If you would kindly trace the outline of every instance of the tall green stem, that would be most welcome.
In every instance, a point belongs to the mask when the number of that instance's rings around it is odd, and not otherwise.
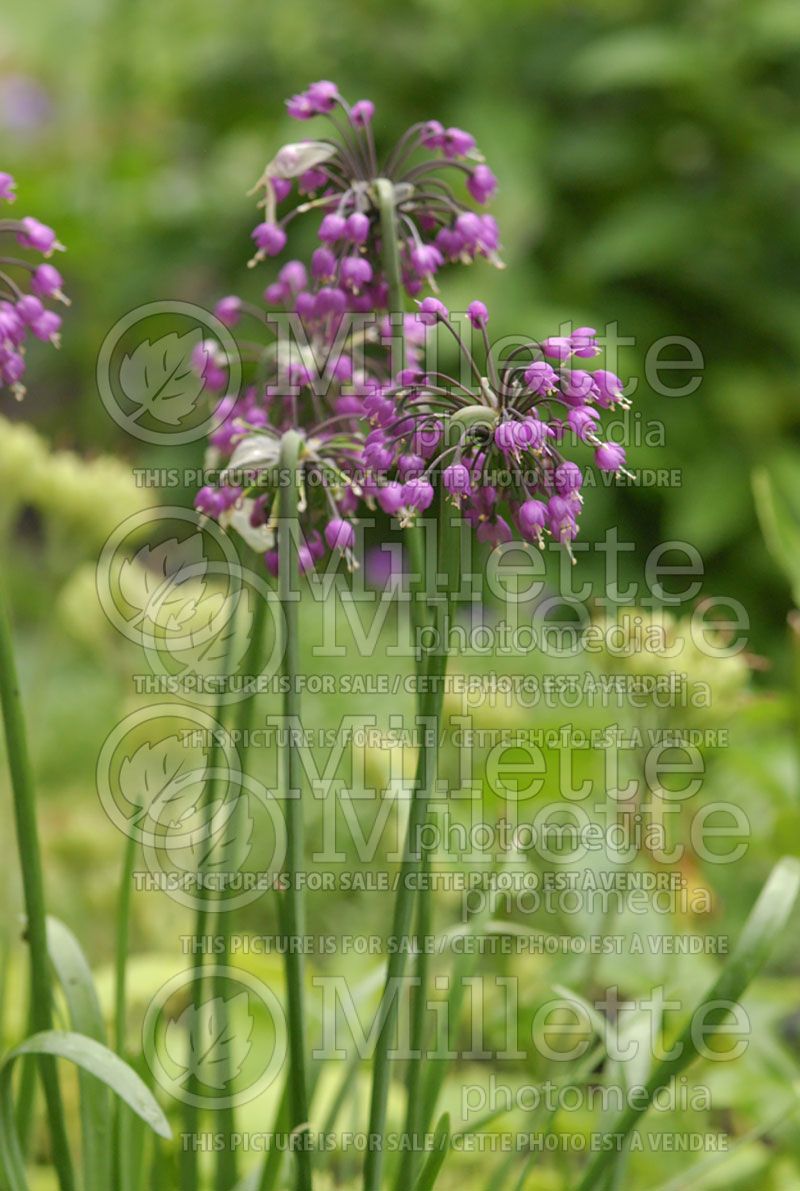
[[[287,843],[286,858],[287,887],[280,899],[282,932],[284,936],[290,1073],[290,1131],[298,1130],[295,1158],[295,1186],[298,1191],[308,1191],[311,1187],[311,1156],[307,1144],[308,1099],[304,1002],[304,960],[300,944],[305,932],[303,893],[299,878],[304,864],[303,808],[300,794],[302,770],[291,732],[280,753],[280,786],[285,809]],[[278,588],[283,617],[283,667],[284,685],[283,714],[290,729],[299,717],[300,705],[297,679],[299,634],[297,577],[299,573],[298,544],[296,534],[298,514],[298,465],[302,439],[296,431],[289,431],[283,435],[280,454],[279,533],[279,563]]]
[[[233,1143],[233,1134],[235,1130],[235,1110],[232,1102],[219,1110],[219,1122],[223,1143],[217,1154],[216,1173],[216,1191],[228,1191],[236,1185],[238,1175],[237,1151]],[[243,672],[246,678],[258,674],[261,664],[266,618],[267,602],[256,591],[256,601],[250,626],[250,636],[243,664]],[[236,741],[241,742],[239,754],[242,771],[246,776],[250,734],[255,707],[255,694],[250,694],[239,703],[235,720]],[[218,931],[222,941],[218,971],[230,964],[231,915],[223,906]],[[239,808],[245,804],[242,796],[237,802],[228,824],[226,834],[235,839],[238,830]],[[218,1003],[225,1007],[225,976],[217,975],[215,982],[215,992]],[[227,1054],[227,1078],[233,1078],[230,1066],[233,1057]]]
[[[11,627],[3,601],[0,596],[0,693],[11,782],[18,849],[22,877],[30,960],[31,1024],[35,1032],[50,1030],[52,1026],[52,994],[46,934],[46,913],[32,769],[28,752],[24,718],[14,655]],[[74,1179],[56,1067],[53,1059],[43,1058],[39,1060],[48,1113],[54,1162],[62,1191],[73,1191]]]
[[[198,1191],[198,1155],[191,1141],[197,1131],[200,1115],[197,1104],[188,1102],[199,1095],[200,1076],[194,1062],[189,1062],[190,1075],[186,1082],[187,1101],[184,1105],[183,1116],[184,1143],[180,1153],[180,1191]],[[214,732],[207,756],[207,777],[203,798],[204,821],[208,833],[200,842],[204,849],[198,864],[198,873],[202,876],[208,869],[213,857],[213,833],[210,817],[215,804],[220,775],[220,759],[222,747],[218,732]],[[205,988],[203,942],[208,927],[209,909],[206,900],[201,896],[196,909],[193,937],[192,974],[192,1005],[196,1016],[202,1010]],[[223,663],[223,675],[226,680],[230,673],[235,634],[231,632],[226,635]],[[223,724],[225,713],[224,686],[216,708],[216,722]],[[206,888],[203,881],[199,887]]]
[[[426,861],[419,844],[438,770],[439,736],[447,661],[447,640],[450,612],[450,597],[456,583],[450,572],[457,563],[448,531],[450,514],[441,498],[437,520],[438,536],[438,558],[425,579],[426,598],[433,623],[433,642],[420,666],[426,677],[421,712],[423,731],[427,739],[420,748],[392,922],[391,939],[395,944],[390,950],[385,986],[379,1010],[380,1026],[373,1063],[373,1080],[368,1137],[381,1139],[384,1135],[392,1064],[389,1054],[393,1044],[398,1011],[399,990],[405,973],[407,948],[399,944],[407,937],[411,927],[418,873]],[[367,1149],[364,1172],[364,1191],[381,1191],[383,1148],[380,1143]],[[420,983],[414,992],[412,1026],[412,1049],[418,1041],[420,1052],[424,1039],[425,988]],[[407,1085],[413,1090],[419,1087],[420,1054],[410,1059],[407,1071]],[[421,908],[420,923],[424,929],[430,930],[430,905]],[[438,592],[436,572],[442,569],[448,578],[445,590]],[[407,1118],[413,1128],[419,1110],[413,1104]],[[427,975],[424,962],[416,972],[421,983]],[[428,899],[429,892],[421,889],[419,897]]]
[[[381,224],[381,252],[383,269],[389,292],[388,303],[390,315],[402,313],[404,306],[403,290],[401,275],[394,185],[388,178],[378,178],[375,183],[375,189]]]
[[[114,1038],[115,1051],[121,1058],[125,1058],[125,1041],[127,1010],[127,964],[129,944],[130,913],[133,872],[137,849],[136,837],[132,832],[126,839],[121,882],[118,896],[115,951]],[[135,1119],[126,1106],[119,1102],[114,1107],[112,1161],[116,1187],[123,1191],[134,1185],[136,1168],[132,1160],[132,1130],[137,1130],[138,1126],[134,1124]]]

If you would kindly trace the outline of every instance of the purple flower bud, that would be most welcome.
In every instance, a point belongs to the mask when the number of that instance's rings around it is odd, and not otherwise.
[[[597,399],[598,403],[605,408],[610,408],[623,398],[623,384],[619,377],[607,370],[598,370],[593,373],[593,379],[598,392]]]
[[[353,376],[353,363],[350,356],[342,354],[337,357],[333,362],[330,369],[332,377],[340,383],[349,382]],[[358,399],[360,407],[361,403]]]
[[[572,344],[568,338],[560,336],[546,338],[542,343],[541,348],[545,355],[558,360],[562,362],[568,359],[573,350]]]
[[[0,343],[7,342],[14,346],[21,345],[25,337],[25,325],[14,307],[11,303],[4,301],[0,303]]]
[[[314,530],[308,535],[306,545],[315,563],[320,561],[325,556],[326,548],[322,538],[318,531]]]
[[[356,127],[365,128],[371,123],[374,116],[375,107],[372,101],[365,99],[356,102],[352,107],[350,113],[350,119],[352,124]]]
[[[281,202],[291,193],[292,187],[292,182],[288,179],[274,177],[270,179],[270,185],[277,202]]]
[[[443,258],[441,253],[435,245],[416,245],[410,250],[409,257],[412,267],[420,276],[428,276],[434,274],[443,263]]]
[[[6,172],[0,171],[0,199],[11,203],[15,201],[16,196],[14,192],[16,183],[12,175]]]
[[[304,93],[299,94],[291,97],[286,102],[287,111],[291,118],[301,120],[306,120],[311,118],[315,114],[315,110],[308,96]]]
[[[346,233],[346,220],[341,216],[334,213],[329,213],[323,217],[318,233],[319,239],[325,243],[334,243],[342,239]]]
[[[362,399],[354,394],[350,394],[337,397],[334,402],[336,413],[340,415],[364,416],[364,403]]]
[[[435,325],[439,318],[446,319],[449,317],[447,309],[441,301],[432,297],[427,297],[419,304],[418,318],[420,322],[427,326],[431,326]]]
[[[478,541],[496,547],[512,540],[513,534],[508,524],[502,516],[497,515],[490,519],[480,521],[477,527],[476,536]]]
[[[568,404],[575,406],[582,406],[592,401],[597,395],[598,391],[592,375],[585,371],[576,369],[567,373],[562,377],[561,388],[562,395]]]
[[[591,327],[580,327],[575,329],[569,337],[572,345],[574,354],[581,358],[591,358],[599,354],[600,348],[596,342],[596,329]]]
[[[538,539],[548,519],[548,510],[544,503],[535,499],[529,499],[522,504],[517,512],[517,524],[523,537],[530,541]]]
[[[196,494],[194,501],[194,506],[198,511],[206,516],[214,518],[218,517],[224,506],[223,502],[218,491],[210,486],[203,486]]]
[[[440,147],[445,157],[451,160],[460,157],[464,157],[475,148],[476,141],[469,133],[454,127],[449,127],[443,134]]]
[[[479,329],[487,326],[489,319],[489,313],[487,308],[484,303],[476,300],[470,303],[467,310],[467,317],[474,328]]]
[[[584,441],[595,432],[598,415],[597,411],[591,407],[582,407],[569,410],[566,422],[580,440]]]
[[[540,450],[544,447],[550,434],[549,429],[547,424],[533,417],[525,418],[523,425],[526,429],[527,433],[527,444],[530,449],[535,451]]]
[[[286,245],[286,233],[282,228],[275,224],[268,222],[262,222],[252,231],[252,237],[260,253],[265,255],[274,256],[280,253]]]
[[[412,478],[402,485],[402,506],[410,510],[424,511],[431,505],[434,495],[434,490],[432,486],[427,480],[420,478]]]
[[[558,377],[552,366],[544,361],[538,361],[531,364],[524,372],[524,380],[529,389],[535,394],[542,395],[551,392],[557,387]]]
[[[331,280],[335,276],[336,268],[336,258],[333,252],[329,248],[321,247],[315,250],[312,254],[311,269],[313,277],[318,280]]]
[[[616,443],[608,442],[600,445],[595,452],[595,463],[601,470],[613,472],[619,471],[625,465],[626,455],[624,447]]]
[[[298,191],[302,194],[310,194],[322,188],[326,185],[328,178],[324,171],[318,168],[311,168],[301,174],[298,178]]]
[[[372,280],[373,272],[370,264],[364,257],[354,256],[345,258],[340,265],[340,282],[347,288],[357,292]]]
[[[316,302],[316,297],[313,293],[306,291],[302,291],[297,296],[295,303],[295,310],[302,320],[307,320],[311,319],[315,316]]]
[[[341,314],[347,309],[347,296],[341,289],[334,287],[322,287],[317,293],[314,305],[314,316],[318,318],[324,317],[330,314]]]
[[[45,309],[41,301],[36,297],[32,295],[24,295],[16,304],[16,310],[18,315],[25,324],[31,325],[44,314]]]
[[[60,246],[57,241],[56,234],[51,228],[32,217],[26,217],[21,220],[21,229],[17,234],[18,243],[24,247],[35,250],[47,255]]]
[[[63,278],[59,272],[54,266],[45,263],[38,266],[34,271],[31,277],[31,287],[34,293],[43,298],[62,297]]]
[[[287,287],[281,281],[271,283],[271,284],[265,288],[263,295],[264,300],[269,306],[278,305],[286,301],[289,295]]]
[[[471,475],[469,470],[463,463],[452,463],[442,471],[442,482],[446,490],[454,496],[460,497],[470,492],[471,482]]]
[[[305,545],[298,546],[297,554],[298,558],[298,568],[301,574],[305,574],[315,570],[316,565],[316,561],[311,549]]]
[[[232,327],[237,324],[241,316],[241,311],[242,303],[240,298],[234,295],[230,295],[218,301],[215,307],[215,315],[225,326]]]
[[[436,239],[436,243],[445,258],[453,260],[459,257],[465,246],[464,238],[459,231],[451,228],[443,227],[437,234]]]
[[[467,189],[475,201],[481,204],[488,202],[496,192],[498,183],[496,178],[487,165],[479,164],[472,172],[467,181]]]
[[[580,489],[583,481],[583,477],[580,469],[574,462],[568,461],[559,465],[555,470],[554,476],[555,486],[558,493],[563,496]]]
[[[438,120],[430,120],[425,125],[420,136],[420,143],[424,146],[431,149],[440,149],[443,147],[445,131],[444,127]]]
[[[329,549],[343,551],[352,549],[355,543],[355,532],[353,526],[347,521],[337,517],[328,522],[324,531],[324,537]]]
[[[53,311],[45,310],[38,318],[31,323],[31,330],[35,337],[43,341],[50,341],[54,346],[59,347],[59,333],[62,322],[61,317]]]
[[[328,80],[322,80],[311,84],[307,89],[306,96],[314,112],[321,114],[329,112],[335,107],[338,99],[338,89],[334,83]]]
[[[10,351],[3,357],[0,369],[4,384],[11,385],[17,384],[25,372],[25,357],[16,352]]]
[[[285,263],[280,270],[278,275],[280,282],[284,284],[291,292],[296,294],[307,286],[307,271],[304,264],[298,260],[292,260]]]
[[[346,236],[353,243],[357,245],[363,245],[368,239],[370,224],[369,218],[363,212],[355,212],[346,219]]]
[[[574,507],[569,501],[560,496],[552,496],[548,502],[547,509],[548,522],[550,530],[556,540],[561,542],[573,540],[577,533],[577,526]]]
[[[376,498],[380,507],[388,516],[395,516],[403,505],[403,487],[398,482],[393,481],[379,489]]]
[[[474,253],[480,246],[483,229],[480,216],[470,211],[465,211],[458,216],[455,222],[455,229],[461,239],[463,247]]]
[[[488,253],[496,251],[499,246],[499,229],[496,221],[493,216],[487,214],[479,216],[481,228],[478,245],[481,250]]]
[[[412,444],[414,451],[425,459],[429,459],[434,453],[441,439],[443,427],[441,423],[437,420],[432,423],[415,428],[412,437]]]
[[[400,456],[397,468],[399,478],[404,482],[417,477],[421,476],[425,469],[425,462],[419,455],[411,454],[405,454]]]
[[[498,425],[494,432],[494,441],[500,451],[506,454],[514,452],[517,448],[515,430],[514,424],[510,422],[505,422]]]

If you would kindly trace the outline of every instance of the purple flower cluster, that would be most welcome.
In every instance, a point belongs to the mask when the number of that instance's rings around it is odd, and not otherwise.
[[[479,540],[495,547],[518,534],[528,543],[543,545],[547,534],[567,548],[578,532],[584,472],[566,451],[591,452],[600,471],[624,472],[625,448],[605,440],[601,427],[603,411],[628,406],[620,379],[609,370],[587,368],[601,350],[593,327],[579,327],[568,334],[520,344],[499,363],[488,339],[489,312],[481,301],[472,301],[462,321],[452,317],[438,296],[417,299],[417,311],[398,320],[386,315],[389,291],[382,242],[387,223],[375,189],[379,178],[390,182],[405,291],[416,296],[446,260],[496,259],[497,229],[490,217],[472,212],[450,187],[446,172],[462,173],[466,193],[481,204],[491,197],[497,185],[469,133],[432,121],[409,128],[379,167],[372,129],[374,106],[366,99],[349,106],[332,83],[322,80],[288,101],[289,114],[299,120],[327,118],[333,131],[329,139],[283,146],[262,177],[266,220],[255,229],[256,261],[282,253],[287,241],[285,228],[298,213],[319,213],[318,244],[309,261],[287,260],[263,292],[263,308],[232,294],[218,302],[216,316],[231,329],[248,316],[272,332],[263,347],[249,340],[241,355],[252,363],[253,377],[242,395],[226,394],[228,366],[219,344],[202,344],[195,362],[209,390],[219,395],[217,427],[210,440],[209,467],[222,467],[220,486],[202,488],[196,499],[197,509],[241,533],[275,572],[276,477],[282,433],[291,428],[302,433],[300,505],[306,539],[300,550],[300,568],[310,570],[330,551],[342,553],[353,566],[354,520],[362,507],[381,510],[405,526],[431,508],[438,487],[473,527]],[[427,343],[438,326],[451,335],[458,350],[460,376],[446,375],[428,364]],[[295,187],[303,200],[279,220],[275,211]],[[294,329],[288,338],[275,330],[288,324]],[[403,352],[390,352],[399,332]]]
[[[471,302],[465,320],[481,337],[486,374],[482,373],[470,346],[439,299],[423,299],[417,317],[426,324],[442,324],[454,337],[468,382],[440,374],[409,369],[364,402],[372,427],[364,443],[365,488],[383,510],[407,524],[432,504],[436,477],[482,541],[498,546],[514,537],[506,513],[524,540],[542,545],[546,533],[567,546],[577,535],[584,475],[579,465],[563,456],[565,446],[586,444],[593,448],[596,467],[609,472],[624,471],[625,448],[601,438],[601,411],[628,406],[619,377],[604,369],[591,372],[573,365],[599,353],[595,329],[582,326],[567,336],[520,344],[500,366],[495,363],[487,335],[488,313],[483,303]]]
[[[9,387],[16,398],[21,399],[26,391],[21,383],[26,367],[26,342],[29,336],[59,346],[60,316],[44,304],[50,299],[68,303],[62,290],[63,278],[53,265],[18,256],[13,249],[11,254],[3,253],[0,269],[0,386]],[[20,219],[0,218],[0,232],[9,241],[26,250],[47,258],[62,247],[52,229],[30,215]],[[15,182],[10,174],[0,171],[0,201],[10,203],[15,201]]]
[[[468,200],[484,206],[494,195],[498,184],[469,133],[433,120],[410,127],[384,159],[378,158],[372,127],[374,105],[367,99],[348,105],[332,82],[320,81],[287,102],[289,114],[302,122],[319,116],[329,123],[328,139],[285,145],[267,167],[256,188],[264,187],[265,220],[252,231],[257,253],[252,263],[281,253],[287,242],[286,227],[299,215],[313,211],[320,217],[317,234],[321,245],[312,262],[312,279],[317,283],[339,291],[338,301],[346,308],[365,311],[387,307],[388,288],[381,274],[381,229],[378,179],[391,183],[397,223],[402,282],[412,297],[434,282],[435,273],[448,261],[470,262],[480,255],[498,265],[499,232],[495,220],[488,214],[474,212]],[[279,217],[278,208],[296,188],[301,202]],[[302,305],[309,301],[305,287],[297,294]]]

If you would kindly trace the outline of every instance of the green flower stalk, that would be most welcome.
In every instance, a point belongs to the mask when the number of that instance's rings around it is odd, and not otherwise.
[[[287,1023],[289,1035],[290,1089],[290,1130],[296,1134],[295,1185],[297,1191],[308,1191],[311,1187],[311,1157],[304,1128],[308,1121],[308,1084],[306,1066],[306,1039],[304,997],[304,961],[302,949],[292,944],[305,932],[304,901],[299,877],[304,863],[304,830],[302,801],[300,795],[301,769],[296,747],[290,738],[281,753],[280,790],[284,800],[287,838],[286,867],[287,887],[281,897],[281,927],[287,943],[285,950]],[[294,583],[300,564],[298,549],[298,484],[300,480],[299,458],[304,439],[295,431],[287,431],[281,440],[280,468],[284,481],[279,491],[278,558],[278,593],[283,616],[283,674],[286,680],[282,713],[290,724],[299,716],[300,704],[297,679],[299,631],[298,620],[298,594]]]
[[[0,599],[0,703],[2,707],[8,762],[11,778],[15,824],[27,923],[26,934],[29,947],[31,1004],[30,1023],[34,1033],[52,1029],[52,989],[47,945],[45,900],[36,814],[34,785],[13,648],[11,626],[2,599]],[[41,1058],[39,1062],[46,1101],[54,1159],[61,1191],[74,1191],[74,1180],[56,1067],[53,1058]]]

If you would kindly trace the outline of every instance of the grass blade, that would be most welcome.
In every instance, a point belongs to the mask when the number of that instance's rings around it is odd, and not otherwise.
[[[414,1186],[414,1191],[431,1191],[435,1184],[437,1178],[448,1152],[450,1133],[450,1119],[448,1113],[444,1113],[437,1124],[434,1135],[433,1146],[427,1157],[419,1176]]]
[[[11,1191],[27,1191],[25,1168],[15,1124],[12,1081],[13,1064],[17,1058],[32,1055],[66,1059],[96,1078],[113,1091],[158,1135],[168,1139],[172,1136],[169,1124],[151,1092],[137,1074],[114,1053],[95,1039],[71,1032],[44,1031],[27,1039],[6,1055],[0,1068],[0,1161]]]
[[[655,1094],[690,1064],[698,1054],[693,1032],[693,1017],[702,1006],[714,1005],[713,1013],[706,1015],[706,1022],[721,1025],[730,1013],[725,1007],[736,1002],[765,962],[778,936],[786,924],[800,889],[800,862],[792,858],[783,858],[773,869],[744,926],[740,939],[717,980],[698,1004],[674,1046],[675,1056],[658,1063],[648,1080],[640,1103],[628,1107],[611,1127],[610,1132],[627,1138],[649,1106]],[[588,1167],[576,1191],[590,1191],[601,1186],[608,1173],[608,1166],[615,1160],[615,1152],[600,1150]]]
[[[90,968],[76,937],[59,919],[47,917],[47,944],[51,961],[65,998],[71,1030],[106,1045],[105,1027]],[[83,1182],[88,1191],[111,1184],[111,1135],[108,1090],[88,1073],[80,1070],[79,1077],[81,1133],[82,1138]]]

